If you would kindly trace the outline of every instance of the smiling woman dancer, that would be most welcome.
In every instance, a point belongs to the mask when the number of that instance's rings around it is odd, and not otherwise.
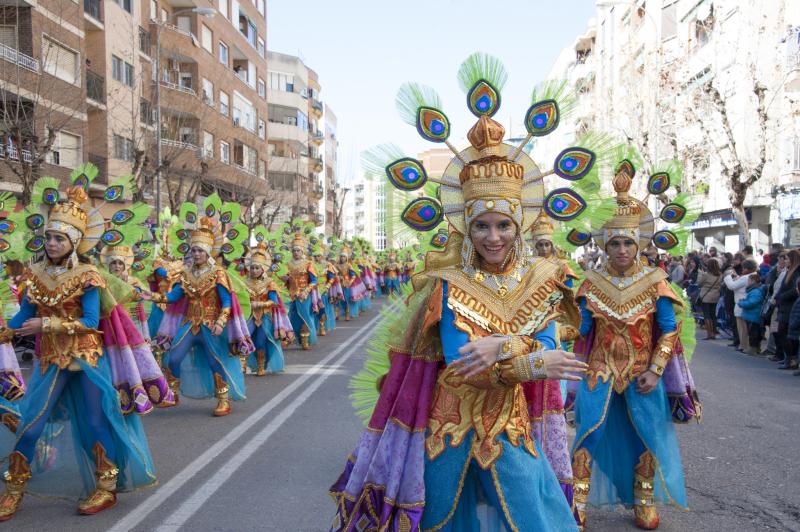
[[[403,220],[416,231],[436,230],[445,215],[451,229],[446,246],[435,240],[431,243],[445,251],[426,254],[424,271],[414,276],[406,310],[391,312],[374,333],[365,370],[353,379],[354,402],[370,420],[331,493],[338,505],[332,529],[349,531],[362,529],[475,531],[479,529],[478,504],[484,500],[489,506],[486,520],[510,530],[574,530],[577,526],[570,506],[571,486],[558,483],[563,476],[571,479],[563,415],[554,416],[544,444],[539,440],[521,383],[551,378],[577,380],[587,366],[556,346],[555,326],[558,319],[577,323],[577,314],[563,268],[554,261],[529,258],[521,236],[532,225],[544,205],[552,216],[580,216],[589,203],[571,189],[561,188],[544,197],[543,173],[522,149],[503,143],[504,128],[490,117],[499,109],[499,90],[506,78],[501,64],[490,56],[475,53],[462,66],[458,75],[472,111],[479,119],[468,135],[471,147],[457,154],[437,183],[440,202],[429,197],[416,198],[404,211]],[[407,83],[397,98],[403,116],[428,140],[447,142],[450,124],[431,88]],[[560,89],[546,95],[536,91],[526,121],[530,135],[546,135],[558,126]],[[403,190],[419,190],[429,181],[420,161],[404,157],[388,164],[385,173],[394,186]],[[570,156],[565,173],[582,178],[597,158],[586,149],[587,157]],[[551,399],[561,405],[557,388]]]
[[[139,415],[151,411],[155,405],[173,405],[172,396],[150,350],[119,300],[129,297],[130,288],[88,263],[86,255],[99,243],[120,244],[120,233],[113,229],[105,231],[100,206],[89,208],[88,189],[98,170],[92,165],[83,165],[72,172],[72,185],[61,200],[58,180],[45,177],[35,182],[31,204],[22,214],[16,225],[22,238],[18,250],[44,254],[41,260],[33,265],[24,287],[20,310],[0,333],[0,337],[36,335],[36,355],[25,398],[20,405],[21,421],[5,477],[5,492],[0,498],[0,522],[10,519],[18,508],[27,489],[41,494],[67,496],[87,495],[78,505],[79,514],[93,515],[116,505],[116,492],[153,485],[157,479]],[[115,211],[111,223],[133,223],[135,206]],[[108,204],[118,199],[124,186],[111,183],[103,196]],[[30,228],[35,234],[23,234]]]

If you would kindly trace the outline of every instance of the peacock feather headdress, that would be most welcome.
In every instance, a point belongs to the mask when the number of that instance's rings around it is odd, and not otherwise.
[[[436,195],[423,195],[409,202],[400,217],[414,231],[437,231],[428,243],[435,249],[443,249],[449,236],[439,228],[445,218],[451,230],[465,237],[472,221],[486,212],[496,212],[509,216],[517,225],[521,233],[531,227],[543,210],[556,221],[578,221],[589,216],[606,219],[613,215],[613,201],[601,197],[598,177],[600,165],[607,161],[607,153],[613,146],[592,136],[560,152],[551,169],[543,172],[523,149],[530,139],[550,134],[556,129],[561,119],[575,108],[575,95],[568,90],[565,82],[548,82],[537,87],[532,94],[532,102],[524,116],[529,138],[518,145],[504,143],[505,129],[491,117],[500,109],[502,90],[508,76],[500,60],[486,54],[475,53],[462,63],[457,78],[466,94],[468,109],[479,119],[466,135],[471,146],[459,152],[449,141],[451,129],[450,121],[441,109],[440,99],[433,89],[414,83],[404,84],[397,95],[397,107],[404,120],[414,125],[421,136],[432,142],[446,144],[455,155],[440,178],[429,177],[421,161],[408,157],[399,157],[385,166],[385,174],[392,185],[402,191],[418,191],[431,182],[439,186]],[[544,177],[555,174],[570,184],[546,192]],[[469,262],[473,254],[470,238],[462,238],[462,259]]]
[[[243,254],[246,241],[249,235],[249,228],[238,220],[242,209],[236,202],[222,202],[218,194],[214,193],[203,200],[200,211],[194,202],[184,202],[179,209],[178,222],[170,225],[168,240],[172,256],[182,256],[188,253],[192,246],[197,246],[204,250],[213,258],[221,255],[231,262]]]

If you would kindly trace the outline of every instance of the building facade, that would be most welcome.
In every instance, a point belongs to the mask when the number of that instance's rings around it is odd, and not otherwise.
[[[578,108],[561,135],[575,136],[593,130],[608,132],[637,146],[649,165],[664,159],[678,159],[684,166],[683,188],[702,199],[703,213],[693,228],[693,248],[715,246],[732,251],[739,250],[739,225],[731,208],[731,170],[744,169],[740,182],[754,172],[760,176],[748,190],[744,204],[744,214],[750,227],[750,239],[755,247],[764,248],[772,241],[784,241],[789,232],[781,210],[773,208],[779,195],[796,181],[798,134],[796,92],[800,84],[791,74],[797,71],[796,49],[800,4],[783,0],[752,1],[686,0],[597,1],[597,17],[588,24],[587,31],[562,52],[549,77],[567,79],[578,94]],[[535,160],[552,160],[554,147],[571,141],[562,137],[538,141],[534,149]],[[638,194],[644,197],[644,182],[636,184]],[[650,198],[652,208],[660,208],[655,198]]]
[[[324,194],[321,211],[324,217],[324,233],[330,235],[341,233],[340,206],[340,197],[341,192],[338,182],[338,155],[339,143],[337,134],[338,120],[332,109],[326,104],[324,112],[325,126],[325,150],[324,165],[325,169],[323,182]]]

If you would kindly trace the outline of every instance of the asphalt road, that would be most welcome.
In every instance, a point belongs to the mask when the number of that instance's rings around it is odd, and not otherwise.
[[[287,373],[260,378],[247,376],[247,402],[234,404],[232,416],[211,418],[214,401],[183,400],[178,408],[159,410],[144,418],[160,481],[155,489],[120,496],[117,507],[93,517],[76,516],[74,502],[26,497],[18,514],[6,526],[18,530],[155,531],[325,531],[333,515],[334,506],[326,491],[338,475],[362,428],[347,399],[349,377],[362,366],[365,341],[379,318],[375,309],[355,321],[343,322],[312,351],[287,350]],[[772,363],[736,353],[719,342],[700,342],[693,366],[704,406],[704,422],[679,427],[691,511],[663,509],[661,531],[719,531],[800,530],[800,378],[775,369]],[[600,531],[634,530],[630,511],[589,510],[589,529]]]

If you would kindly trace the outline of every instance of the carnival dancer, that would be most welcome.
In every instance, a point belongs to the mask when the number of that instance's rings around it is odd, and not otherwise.
[[[263,376],[269,373],[278,373],[284,371],[284,356],[282,344],[291,342],[294,336],[288,314],[278,293],[278,286],[271,277],[270,270],[272,264],[271,257],[266,244],[262,240],[249,254],[249,274],[245,282],[249,296],[251,311],[251,315],[248,321],[248,329],[255,346],[255,352],[249,356],[249,366],[256,376]]]
[[[301,232],[295,232],[290,245],[292,259],[286,263],[287,273],[282,279],[289,290],[290,304],[289,315],[295,335],[303,350],[310,350],[317,342],[317,331],[313,314],[319,310],[313,305],[312,292],[317,283],[317,276],[312,262],[306,258],[307,242]]]
[[[549,378],[578,379],[570,374],[587,368],[572,355],[556,348],[555,320],[578,317],[562,268],[550,261],[527,258],[522,232],[533,223],[543,205],[563,217],[579,217],[598,197],[584,198],[570,188],[559,188],[545,198],[542,172],[523,150],[503,143],[504,127],[489,117],[497,111],[505,74],[497,59],[476,53],[464,63],[458,74],[472,111],[480,119],[467,135],[472,147],[457,153],[440,178],[430,178],[419,161],[405,157],[387,165],[387,178],[400,190],[416,190],[432,180],[440,185],[437,197],[418,197],[404,211],[403,220],[417,231],[436,230],[444,216],[452,229],[444,252],[428,252],[422,271],[413,277],[413,292],[405,312],[396,312],[376,330],[365,370],[353,380],[355,404],[370,419],[357,447],[331,491],[338,505],[332,530],[376,529],[478,531],[477,507],[481,490],[507,530],[575,530],[576,526],[571,508],[571,475],[563,414],[547,415],[550,402],[561,405],[558,389],[539,404],[540,427],[538,434],[520,383]],[[396,98],[405,118],[428,140],[448,143],[449,124],[431,88],[409,83]],[[525,123],[531,136],[548,134],[559,122],[559,104],[551,97],[534,100]],[[593,157],[585,157],[578,166],[582,169],[595,163]]]
[[[142,280],[131,273],[136,265],[143,270],[146,266],[137,261],[137,255],[131,246],[123,245],[105,246],[100,253],[101,260],[107,269],[109,273],[132,287],[131,300],[126,304],[126,309],[145,341],[150,342],[150,335],[147,317],[141,293],[149,291]],[[143,254],[152,254],[152,249],[149,245],[141,244],[139,254],[140,258]],[[145,238],[149,238],[149,235],[141,235]]]
[[[4,425],[14,434],[17,430],[21,420],[19,406],[20,400],[24,395],[26,387],[14,348],[10,338],[4,339],[0,338],[0,423]],[[0,329],[6,328],[6,321],[16,313],[19,307],[17,298],[9,286],[8,281],[5,275],[0,275]],[[0,204],[7,204],[13,197],[8,198],[0,193]],[[0,232],[2,227],[6,220],[0,218]]]
[[[165,295],[169,292],[180,268],[183,263],[170,255],[170,250],[173,246],[169,245],[170,225],[179,223],[177,217],[173,215],[167,206],[164,212],[159,214],[159,226],[156,232],[158,247],[158,252],[152,261],[150,274],[147,278],[149,290]],[[152,302],[148,319],[149,338],[156,338],[158,330],[166,308],[166,304]],[[160,277],[154,273],[161,267],[167,272],[167,277]],[[160,348],[154,344],[154,351],[160,360],[161,355]]]
[[[386,279],[386,287],[388,295],[391,296],[400,292],[400,286],[401,266],[397,261],[397,252],[393,250],[389,252],[387,263],[383,271]]]
[[[328,284],[325,275],[327,266],[324,257],[324,251],[322,248],[322,238],[314,238],[315,242],[310,245],[314,269],[323,276],[322,280],[318,282],[315,288],[316,292],[312,305],[317,308],[313,315],[316,329],[319,337],[327,335],[327,330],[326,324],[327,318],[326,309],[326,303],[328,299]]]
[[[359,302],[364,293],[364,289],[355,267],[350,260],[352,253],[350,248],[347,244],[343,244],[339,253],[337,267],[338,276],[344,296],[340,302],[340,309],[346,322],[359,316]]]
[[[649,530],[657,528],[660,521],[654,504],[658,501],[685,508],[687,504],[679,447],[672,421],[683,422],[699,417],[700,407],[679,337],[681,327],[674,308],[681,308],[682,300],[668,282],[662,269],[642,265],[638,255],[652,242],[661,249],[678,251],[680,231],[663,230],[654,234],[654,219],[646,204],[630,196],[629,191],[640,160],[634,149],[622,148],[612,183],[617,194],[617,215],[590,234],[607,256],[607,263],[602,270],[586,272],[586,277],[577,294],[582,316],[580,333],[585,341],[576,342],[575,351],[584,355],[589,367],[578,387],[575,402],[577,429],[573,452],[574,494],[578,524],[585,527],[587,505],[613,505],[621,503],[633,507],[636,527]],[[677,164],[665,163],[651,172],[647,190],[659,197],[680,178]],[[690,223],[685,202],[678,200],[670,203],[660,212],[662,221]],[[693,337],[692,318],[683,323],[684,331]]]
[[[78,512],[90,516],[116,505],[116,493],[152,486],[156,482],[155,471],[140,417],[161,403],[173,404],[173,397],[149,347],[118,300],[126,300],[131,289],[111,276],[105,276],[87,261],[86,255],[99,243],[118,244],[121,236],[114,226],[105,232],[101,208],[125,197],[131,182],[128,176],[111,181],[97,207],[89,207],[88,189],[99,170],[90,163],[76,168],[70,176],[71,186],[62,195],[58,179],[43,177],[34,184],[31,204],[14,223],[18,245],[12,246],[21,261],[43,251],[43,258],[31,267],[19,311],[0,333],[5,341],[12,335],[37,335],[36,357],[25,397],[20,405],[21,419],[13,449],[3,448],[3,454],[10,452],[5,491],[0,498],[0,522],[15,515],[25,492],[83,498],[78,505]],[[136,224],[135,208],[119,208],[111,218],[112,225]]]
[[[406,283],[410,281],[416,269],[416,265],[412,258],[412,253],[407,251],[403,265],[403,282]]]
[[[242,241],[247,238],[248,230],[243,224],[235,224],[226,232],[222,226],[234,224],[239,218],[239,204],[227,202],[223,205],[216,192],[203,202],[203,216],[198,217],[197,206],[187,201],[180,207],[179,222],[170,229],[174,255],[187,254],[187,261],[177,272],[173,286],[168,294],[143,294],[155,302],[168,304],[155,341],[164,351],[164,364],[168,371],[170,386],[177,398],[179,392],[191,398],[217,398],[217,404],[212,414],[217,417],[226,416],[232,411],[230,401],[245,400],[245,384],[240,358],[248,356],[255,350],[238,299],[247,295],[234,292],[232,281],[219,261],[220,254],[232,261],[243,254]],[[160,267],[155,273],[165,279],[169,273]]]
[[[336,328],[336,307],[344,296],[338,276],[338,271],[333,261],[334,255],[330,253],[326,255],[323,261],[324,283],[324,293],[323,300],[325,319],[321,322],[328,333]]]

